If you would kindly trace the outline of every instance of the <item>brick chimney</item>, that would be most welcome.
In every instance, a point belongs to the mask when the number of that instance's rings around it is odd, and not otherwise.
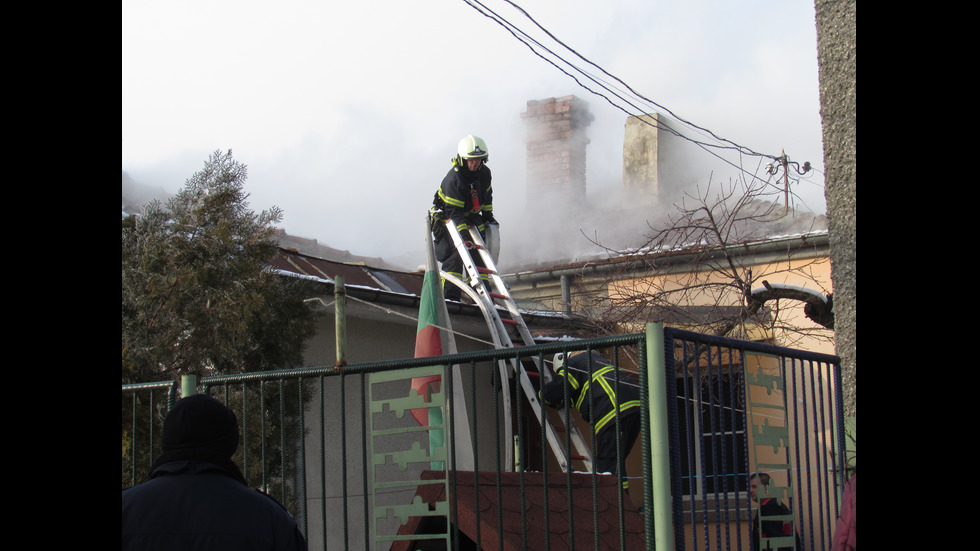
[[[678,123],[659,113],[650,113],[640,116],[631,116],[626,119],[623,154],[623,197],[625,206],[645,208],[659,204],[667,204],[678,199],[683,191],[697,184],[697,166],[691,162],[693,145],[675,134]]]
[[[526,209],[533,210],[542,205],[547,205],[547,210],[554,210],[567,205],[584,203],[586,199],[586,147],[590,142],[585,131],[595,117],[589,111],[587,103],[572,95],[562,97],[527,101],[527,111],[521,114],[526,126],[526,168],[527,172],[526,189]]]

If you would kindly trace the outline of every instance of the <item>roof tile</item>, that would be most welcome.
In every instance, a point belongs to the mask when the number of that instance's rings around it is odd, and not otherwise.
[[[498,522],[498,478],[495,472],[456,471],[454,480],[450,471],[449,492],[456,491],[457,508],[450,507],[450,518],[470,540],[476,541],[479,521],[481,548],[496,549],[502,547],[498,531],[503,531],[503,549],[507,551],[525,549],[522,533],[527,532],[526,548],[541,551],[548,549],[564,550],[575,549],[624,550],[645,549],[644,518],[627,496],[623,495],[622,509],[624,541],[620,543],[620,496],[616,477],[607,475],[549,473],[546,482],[543,472],[500,472],[499,489],[502,522]],[[445,500],[444,485],[420,484],[416,493],[426,504]],[[414,517],[398,531],[401,536],[419,533],[421,518]],[[443,473],[438,471],[423,471],[422,481],[442,478]],[[410,542],[401,541],[392,546],[392,551],[402,551],[410,548]]]

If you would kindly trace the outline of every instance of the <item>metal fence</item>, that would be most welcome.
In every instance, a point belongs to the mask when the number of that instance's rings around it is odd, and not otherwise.
[[[645,333],[428,358],[350,365],[341,370],[322,367],[201,378],[195,390],[216,396],[237,412],[243,437],[235,458],[250,484],[280,501],[295,515],[312,549],[752,549],[752,537],[760,533],[759,504],[749,499],[749,474],[762,471],[772,479],[762,500],[776,498],[792,512],[776,520],[787,523],[790,536],[762,541],[762,546],[823,549],[831,539],[843,485],[844,441],[838,358],[674,330],[651,324]],[[555,353],[599,350],[638,382],[641,398],[641,435],[625,465],[629,494],[620,491],[620,477],[577,472],[563,473],[551,456],[540,424],[525,400],[514,400],[511,412],[501,410],[503,387],[520,397],[517,379],[500,380],[497,361],[548,362]],[[180,391],[176,381],[123,386],[123,488],[142,482],[159,451],[162,421]],[[440,373],[449,392],[433,392],[425,401],[410,389],[413,378]],[[421,409],[447,414],[422,426],[411,414]],[[509,473],[502,459],[510,445],[518,467]],[[463,451],[455,438],[464,424],[470,436]],[[459,468],[458,450],[472,456],[472,467]],[[575,414],[576,419],[594,446],[596,433]],[[504,424],[513,426],[513,442],[506,441]]]

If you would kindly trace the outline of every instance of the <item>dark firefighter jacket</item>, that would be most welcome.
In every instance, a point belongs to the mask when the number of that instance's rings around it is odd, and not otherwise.
[[[596,352],[592,352],[592,378],[589,377],[589,354],[585,353],[571,356],[557,372],[555,378],[543,388],[542,395],[545,403],[554,407],[560,407],[564,400],[563,382],[568,381],[568,395],[571,404],[580,411],[585,421],[593,424],[597,434],[610,423],[615,426],[614,420],[617,408],[622,413],[640,406],[638,383],[620,370],[618,391],[613,389],[616,384],[616,367],[607,359]],[[591,405],[589,399],[591,387]]]
[[[477,172],[470,172],[465,166],[455,166],[447,173],[434,197],[433,203],[435,207],[442,210],[446,218],[453,220],[458,231],[462,232],[475,225],[482,234],[485,230],[485,224],[495,222],[493,215],[491,176],[490,169],[483,164]]]

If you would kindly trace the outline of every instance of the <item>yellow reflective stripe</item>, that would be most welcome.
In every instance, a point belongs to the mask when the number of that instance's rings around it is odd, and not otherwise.
[[[617,404],[617,395],[604,375],[615,369],[615,366],[608,366],[597,371],[593,378],[602,386],[612,406],[610,411],[595,424],[595,428],[596,432],[600,431],[605,425],[609,423],[618,412],[622,412],[632,408],[640,406],[640,400],[634,400],[628,401],[622,404]]]
[[[581,407],[587,394],[588,394],[588,390],[590,386],[589,381],[587,380],[579,394],[579,396],[574,405],[575,408],[582,412]]]
[[[597,422],[595,426],[596,434],[615,416],[616,412],[617,411],[613,410],[606,415]]]
[[[638,407],[641,405],[640,400],[634,400],[628,401],[620,405],[619,411],[621,412],[625,411],[634,407]]]
[[[607,373],[615,369],[615,366],[606,366],[601,368],[593,373],[593,381],[603,376]]]
[[[596,425],[595,429],[597,433],[607,424],[611,421],[616,414],[616,409],[613,409],[602,418]],[[640,400],[634,400],[623,403],[619,408],[620,413],[631,408],[640,406]]]
[[[560,368],[556,374],[557,375],[562,377],[566,379],[566,380],[574,389],[578,389],[579,384],[575,378],[567,376],[566,375],[564,368]]]
[[[591,380],[587,379],[587,380],[582,389],[579,397],[575,405],[575,407],[581,411],[581,407],[591,385],[591,381],[598,381],[602,384],[604,384],[604,380],[603,375],[614,369],[614,366],[606,366],[593,373]],[[615,403],[615,393],[606,385],[605,389],[611,400]]]
[[[609,383],[610,382],[603,377],[601,377],[596,380],[602,387],[610,401],[613,409],[616,410],[616,394]]]
[[[441,187],[438,192],[439,197],[447,204],[459,208],[463,208],[465,203],[461,200],[453,198],[443,193]]]

